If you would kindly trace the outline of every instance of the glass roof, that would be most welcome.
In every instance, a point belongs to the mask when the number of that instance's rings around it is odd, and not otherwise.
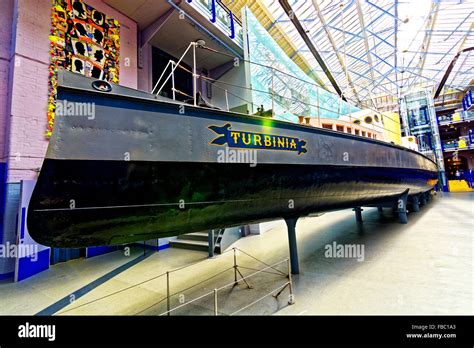
[[[474,46],[474,0],[299,0],[287,0],[292,10],[328,67],[336,82],[347,98],[360,106],[377,107],[375,97],[386,95],[398,96],[420,86],[435,86],[439,83],[450,63],[459,51]],[[271,26],[277,25],[282,29],[324,82],[328,90],[335,91],[330,82],[283,9],[278,0],[259,0],[272,14],[274,21]],[[469,86],[474,78],[474,51],[468,51],[460,55],[445,85],[446,89],[457,89],[462,90]]]

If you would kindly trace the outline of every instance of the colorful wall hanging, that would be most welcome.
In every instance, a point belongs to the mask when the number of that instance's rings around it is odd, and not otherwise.
[[[50,37],[49,95],[48,106],[48,126],[45,137],[50,137],[52,133],[54,122],[57,87],[57,76],[58,68],[63,68],[86,76],[109,81],[115,83],[119,83],[119,76],[120,26],[117,20],[110,18],[103,13],[96,10],[80,0],[53,0],[51,16],[52,26]]]

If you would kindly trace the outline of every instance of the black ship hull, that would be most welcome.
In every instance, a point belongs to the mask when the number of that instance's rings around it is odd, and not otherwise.
[[[408,188],[413,193],[428,191],[432,188],[428,183],[436,179],[436,174],[421,170],[408,170],[389,168],[378,168],[296,165],[257,165],[254,169],[247,164],[211,164],[160,162],[118,162],[46,160],[42,174],[45,178],[39,182],[38,192],[51,192],[59,202],[67,204],[75,196],[74,207],[66,206],[37,211],[32,207],[29,223],[41,227],[41,233],[34,236],[38,242],[60,246],[107,245],[171,236],[186,233],[280,218],[303,216],[313,213],[362,206],[375,205],[397,197]]]
[[[379,204],[396,199],[407,190],[411,196],[431,190],[437,181],[436,165],[421,154],[399,147],[375,141],[318,129],[276,122],[269,126],[267,120],[217,111],[190,109],[188,119],[177,120],[179,106],[117,93],[112,95],[92,91],[76,90],[70,86],[58,95],[69,100],[94,100],[100,108],[94,120],[62,117],[57,119],[51,143],[29,206],[27,223],[31,235],[38,243],[59,247],[77,247],[119,244],[276,219],[305,216],[312,213]],[[215,160],[215,151],[226,147],[215,142],[216,132],[225,127],[212,128],[216,121],[230,129],[244,128],[248,134],[285,134],[286,138],[274,139],[274,148],[247,148],[259,152],[260,159],[255,165],[244,163],[222,163]],[[300,139],[298,152],[289,145],[279,152],[277,140]],[[183,139],[175,141],[165,130],[176,126]],[[124,123],[130,121],[127,132],[128,138],[123,137]],[[120,160],[124,152],[130,155],[130,159]],[[147,122],[151,126],[146,131],[142,129]],[[128,147],[122,147],[125,138],[129,142]],[[173,122],[188,122],[184,126]],[[350,159],[343,158],[347,153]]]

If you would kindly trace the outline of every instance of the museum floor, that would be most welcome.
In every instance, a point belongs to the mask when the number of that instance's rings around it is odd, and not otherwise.
[[[362,227],[358,226],[351,210],[328,213],[318,217],[300,219],[297,225],[298,248],[301,273],[293,277],[295,305],[288,305],[288,288],[277,299],[267,295],[287,280],[269,268],[247,280],[254,288],[249,290],[241,281],[237,287],[226,288],[218,293],[218,313],[223,315],[233,313],[259,299],[264,298],[237,314],[271,314],[294,315],[333,314],[474,314],[473,302],[474,276],[474,239],[473,235],[474,193],[439,194],[418,213],[410,213],[407,225],[400,225],[387,208],[381,216],[375,208],[364,208]],[[201,260],[202,262],[170,274],[171,307],[175,308],[232,281],[234,277],[234,270],[223,272],[233,265],[233,251],[207,260],[207,253],[171,248],[157,252],[149,250],[144,257],[143,249],[135,248],[128,257],[119,251],[89,259],[79,259],[52,266],[49,270],[19,283],[0,282],[1,314],[19,314],[68,315],[75,314],[158,315],[166,311],[166,275],[155,278],[164,272]],[[243,275],[248,275],[267,267],[246,253],[270,265],[288,257],[288,243],[285,225],[282,221],[262,235],[251,235],[241,239],[234,245],[243,252],[238,252],[237,262]],[[327,258],[325,245],[340,244],[364,245],[364,259],[359,261],[355,258]],[[171,314],[213,314],[215,309],[212,294],[177,310]],[[286,271],[286,263],[278,265],[280,270]]]

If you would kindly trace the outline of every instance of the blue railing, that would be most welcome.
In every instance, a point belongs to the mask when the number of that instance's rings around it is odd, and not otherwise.
[[[242,48],[243,46],[243,36],[242,25],[236,16],[228,9],[216,0],[186,0],[189,4],[204,16],[219,29]]]

